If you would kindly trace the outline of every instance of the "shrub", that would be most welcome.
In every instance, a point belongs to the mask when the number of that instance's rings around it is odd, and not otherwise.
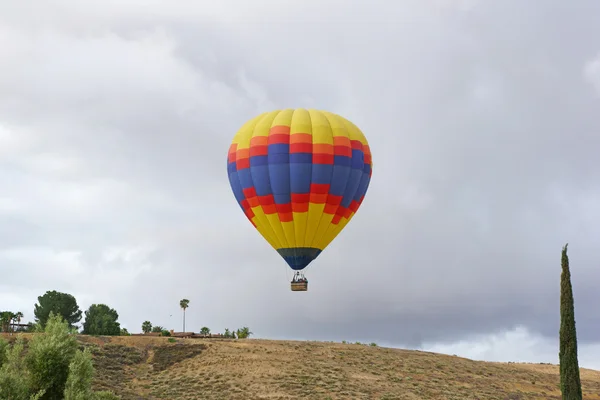
[[[11,346],[3,344],[3,362],[0,368],[0,399],[23,400],[119,400],[118,396],[111,392],[92,392],[91,385],[94,371],[91,356],[88,350],[81,351],[75,338],[69,331],[69,324],[58,314],[51,313],[45,327],[45,334],[35,336],[30,340],[27,353],[23,352],[25,340],[22,334],[18,334],[16,342]]]

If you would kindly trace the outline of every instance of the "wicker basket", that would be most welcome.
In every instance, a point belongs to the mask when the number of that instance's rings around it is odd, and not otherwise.
[[[291,282],[291,290],[294,291],[307,291],[307,287],[308,283],[307,281],[301,281],[297,282]]]

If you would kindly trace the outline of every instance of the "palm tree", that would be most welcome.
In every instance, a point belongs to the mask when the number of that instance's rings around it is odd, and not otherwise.
[[[187,299],[183,299],[181,300],[180,301],[180,307],[182,308],[183,312],[183,332],[185,332],[185,312],[187,307],[188,309],[189,305],[189,300]]]
[[[20,312],[15,313],[13,317],[13,333],[15,329],[15,324],[19,324],[20,326],[21,318],[23,318],[23,313],[19,311]]]
[[[251,335],[253,334],[249,329],[248,327],[244,327],[237,330],[237,336],[239,339],[243,339],[247,338]]]
[[[150,321],[144,321],[142,325],[142,330],[145,334],[150,333],[153,327]]]

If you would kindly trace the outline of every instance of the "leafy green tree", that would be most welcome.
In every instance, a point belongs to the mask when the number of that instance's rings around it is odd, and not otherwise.
[[[43,389],[33,395],[30,383],[30,372],[26,370],[24,361],[24,338],[20,335],[12,346],[5,349],[5,361],[0,369],[0,399],[26,400],[35,399],[39,399],[44,393]]]
[[[44,335],[36,335],[31,339],[26,354],[24,350],[24,337],[19,335],[15,343],[5,351],[6,360],[0,367],[0,399],[26,400],[120,400],[113,392],[91,392],[91,382],[94,371],[90,353],[86,350],[81,351],[75,337],[69,333],[69,324],[59,315],[51,313],[47,322]]]
[[[249,329],[248,327],[244,327],[237,330],[237,336],[239,339],[243,339],[247,338],[251,335],[253,334]]]
[[[38,297],[38,305],[36,302],[34,311],[35,321],[37,322],[44,328],[51,312],[59,315],[68,323],[69,327],[72,327],[81,320],[82,313],[77,304],[75,297],[69,294],[55,291],[48,291],[43,295]]]
[[[10,332],[11,324],[15,315],[16,314],[10,311],[0,311],[0,327],[2,332]]]
[[[563,400],[582,400],[582,391],[580,377],[580,372],[578,362],[576,329],[574,313],[574,303],[567,249],[568,243],[562,249],[561,267],[562,265],[561,284],[560,307],[561,322],[559,334],[560,338],[559,358],[560,366],[560,384]]]
[[[151,332],[152,330],[152,325],[150,321],[144,321],[142,324],[142,332],[146,334]]]
[[[182,308],[183,312],[183,332],[185,332],[185,312],[186,310],[189,306],[189,300],[187,299],[184,299],[180,300],[180,307]]]
[[[94,373],[94,369],[92,363],[91,354],[87,348],[82,351],[78,351],[74,356],[69,366],[69,373],[65,384],[64,397],[65,400],[86,400],[92,398],[91,390],[91,386]]]
[[[224,332],[224,336],[225,338],[229,338],[231,337],[231,333],[230,329],[226,328]]]
[[[153,326],[151,331],[154,333],[160,333],[165,329],[161,326]]]
[[[78,350],[71,362],[69,366],[69,374],[65,385],[64,400],[118,400],[121,398],[115,395],[112,391],[106,391],[92,392],[92,382],[95,370],[93,366],[91,353],[87,348],[82,351]]]
[[[85,321],[83,324],[83,334],[94,335],[113,335],[118,336],[121,332],[120,324],[118,321],[118,313],[113,309],[104,304],[92,304],[86,312],[85,310]]]
[[[69,333],[69,323],[64,320],[60,315],[51,313],[47,321],[44,335],[36,335],[30,340],[28,352],[25,361],[29,372],[31,376],[31,383],[33,391],[46,390],[41,399],[48,400],[57,400],[62,398],[69,371],[69,366],[78,349],[78,344],[75,336]]]
[[[200,331],[200,334],[203,335],[209,335],[210,333],[210,329],[207,327],[202,327]]]
[[[120,335],[121,336],[129,336],[131,335],[126,328],[121,328]]]

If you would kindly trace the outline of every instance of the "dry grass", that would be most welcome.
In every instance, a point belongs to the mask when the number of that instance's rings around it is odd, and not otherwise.
[[[223,340],[179,339],[174,343],[169,343],[166,338],[144,337],[80,337],[81,344],[92,348],[97,371],[95,382],[96,388],[109,388],[122,395],[124,400],[159,399],[179,400],[196,399],[250,400],[255,399],[382,399],[509,400],[542,399],[560,399],[558,367],[554,365],[476,362],[468,359],[425,352],[391,349],[353,344],[258,340]],[[585,399],[600,399],[600,372],[582,369],[582,381]]]

